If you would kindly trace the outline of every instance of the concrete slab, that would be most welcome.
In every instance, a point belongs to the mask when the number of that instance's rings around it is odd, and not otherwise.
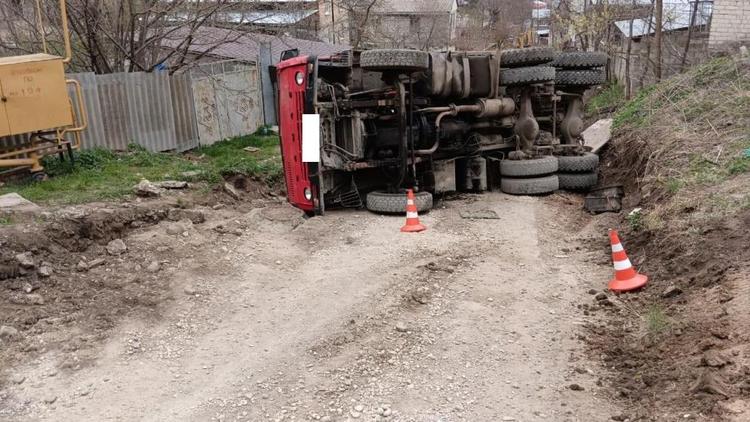
[[[601,148],[608,143],[611,137],[612,122],[614,121],[610,118],[602,119],[597,121],[584,131],[582,135],[585,141],[585,145],[592,147],[592,152],[598,153]]]
[[[16,193],[8,193],[10,194],[0,195],[0,211],[9,211],[28,212],[32,212],[41,210],[41,207],[26,199]]]

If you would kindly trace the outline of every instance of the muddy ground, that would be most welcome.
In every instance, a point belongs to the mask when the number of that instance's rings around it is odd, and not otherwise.
[[[0,324],[13,329],[0,340],[0,419],[15,421],[250,420],[497,421],[722,420],[728,401],[709,392],[690,393],[693,373],[651,380],[638,377],[636,347],[651,353],[668,353],[658,338],[644,333],[648,318],[632,309],[629,301],[647,301],[663,292],[661,281],[640,294],[616,297],[602,292],[612,274],[605,227],[619,224],[620,215],[589,216],[582,211],[582,197],[563,193],[536,199],[488,193],[439,202],[437,208],[421,218],[430,230],[421,234],[401,234],[402,217],[381,217],[364,211],[339,211],[309,219],[274,197],[213,207],[209,201],[165,199],[118,205],[93,205],[48,211],[32,222],[0,229],[3,273],[0,277]],[[679,404],[655,408],[641,394],[647,385],[683,397]],[[721,367],[741,375],[743,350]],[[494,211],[499,219],[465,219],[466,211]],[[685,320],[681,336],[689,342],[702,329]],[[735,330],[725,327],[726,339],[713,336],[717,345],[735,344]],[[636,332],[632,350],[622,350],[622,339]],[[17,263],[21,252],[34,262],[25,269]],[[727,394],[737,400],[741,389],[730,383]],[[723,302],[740,307],[745,299]]]

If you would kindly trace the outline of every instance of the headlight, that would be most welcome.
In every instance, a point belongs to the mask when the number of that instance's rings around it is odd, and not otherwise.
[[[297,84],[301,86],[304,82],[304,74],[301,72],[297,72],[295,76],[295,80]]]
[[[306,200],[311,201],[312,199],[312,193],[310,189],[311,188],[305,188],[304,191],[304,195],[306,199]]]

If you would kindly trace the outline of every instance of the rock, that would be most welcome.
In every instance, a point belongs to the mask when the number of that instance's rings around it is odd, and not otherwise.
[[[260,150],[260,148],[251,146],[250,146],[243,148],[244,151],[253,153],[261,151]]]
[[[146,271],[150,273],[155,273],[159,271],[160,269],[160,263],[157,261],[153,261],[146,267]]]
[[[15,327],[8,326],[2,325],[4,326],[0,326],[0,339],[5,340],[11,340],[17,337],[18,335],[18,331]]]
[[[607,306],[609,307],[614,306],[614,302],[612,302],[609,298],[605,298],[605,299],[599,301],[598,303],[602,306]]]
[[[190,285],[188,285],[184,287],[183,290],[186,295],[193,296],[197,294],[197,291],[194,286]]]
[[[679,287],[672,285],[671,285],[664,290],[661,295],[664,298],[669,298],[682,294],[683,292]]]
[[[25,253],[17,254],[15,257],[16,260],[22,268],[31,269],[35,267],[35,263],[31,252],[23,252]]]
[[[584,391],[585,389],[585,388],[578,384],[574,383],[568,386],[569,389],[575,391]]]
[[[592,288],[593,289],[589,289],[587,293],[591,295],[595,295],[599,292],[597,290]]]
[[[350,416],[355,419],[359,418],[361,416],[361,412],[357,412],[356,410],[352,409],[350,412]]]
[[[189,187],[189,182],[183,181],[166,180],[168,181],[163,181],[153,184],[159,188],[176,190],[177,189],[185,189]]]
[[[192,226],[192,222],[189,220],[183,220],[169,225],[168,225],[166,229],[166,233],[170,235],[177,235],[185,233],[189,231]]]
[[[37,286],[33,285],[30,283],[25,283],[23,286],[22,290],[26,293],[31,293],[38,288]]]
[[[107,244],[106,249],[109,254],[115,256],[119,256],[127,251],[127,246],[122,239],[114,239]]]
[[[78,265],[77,263],[76,269],[81,272],[84,272],[99,266],[105,263],[105,259],[101,258],[99,258],[88,262],[84,260],[79,261]]]
[[[607,294],[603,292],[600,292],[595,295],[595,299],[598,301],[600,301],[604,300],[608,298]]]
[[[88,270],[89,268],[88,264],[86,261],[80,260],[76,266],[77,271],[82,272],[84,272]]]
[[[145,179],[143,179],[133,188],[136,195],[142,197],[160,197],[164,190],[160,188],[154,184]]]
[[[185,179],[192,180],[196,179],[197,178],[203,174],[203,172],[198,170],[193,170],[195,171],[186,171],[181,173],[180,176]]]
[[[615,415],[611,416],[611,420],[621,422],[627,421],[629,418],[628,416],[624,414],[619,414],[621,415]]]
[[[43,399],[44,403],[48,404],[52,404],[56,401],[58,397],[55,395],[50,395],[48,396],[47,396]]]
[[[428,303],[430,294],[429,289],[422,287],[412,291],[411,295],[412,299],[416,302],[423,305]]]
[[[405,332],[409,331],[409,327],[408,326],[405,322],[400,321],[396,323],[395,327],[396,331],[401,332]]]
[[[355,411],[360,412],[360,413],[364,411],[364,406],[362,405],[356,405],[354,408]]]
[[[42,305],[45,303],[44,299],[41,295],[37,294],[18,294],[10,297],[10,302],[15,304],[22,305]]]
[[[51,267],[47,265],[42,265],[38,270],[38,276],[46,278],[50,277],[53,273],[53,271]]]
[[[206,221],[204,212],[200,210],[178,209],[174,208],[169,210],[167,217],[170,221],[175,221],[190,220],[194,224],[200,224]]]
[[[20,374],[13,374],[15,375],[11,376],[11,382],[13,382],[15,384],[22,384],[24,381],[25,383],[26,378],[24,375]]]
[[[40,211],[41,207],[26,199],[16,193],[7,193],[9,194],[0,195],[0,210],[16,211],[21,212],[29,212]]]
[[[705,393],[719,395],[728,398],[729,396],[727,389],[719,378],[707,368],[698,378],[694,384],[690,387],[690,392],[694,394],[699,393]]]
[[[240,192],[231,184],[227,182],[223,184],[223,190],[230,196],[236,200],[240,200],[241,196]]]
[[[727,365],[731,363],[731,359],[722,353],[716,350],[710,350],[705,352],[701,359],[701,365],[711,367],[720,368]]]

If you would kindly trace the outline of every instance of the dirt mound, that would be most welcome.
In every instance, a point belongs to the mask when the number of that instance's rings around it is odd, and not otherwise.
[[[610,381],[621,397],[632,404],[634,416],[653,417],[669,411],[703,416],[713,420],[747,420],[748,414],[737,415],[735,403],[746,409],[749,401],[747,377],[750,372],[750,357],[745,354],[750,338],[750,313],[744,304],[742,280],[750,274],[750,253],[747,248],[750,223],[750,196],[747,189],[750,180],[750,62],[725,56],[677,76],[641,93],[615,115],[615,135],[602,166],[605,183],[622,183],[626,188],[628,210],[623,213],[624,239],[634,265],[652,279],[648,287],[637,294],[619,296],[624,306],[613,310],[605,325],[591,327],[591,342],[597,352],[605,351],[608,361],[620,372]],[[608,245],[596,243],[597,250]]]

